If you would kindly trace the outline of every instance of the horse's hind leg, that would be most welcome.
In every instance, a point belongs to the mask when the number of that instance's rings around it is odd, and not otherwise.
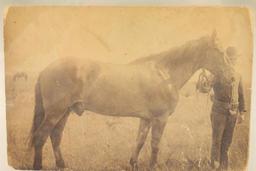
[[[45,119],[40,126],[36,131],[34,137],[33,136],[34,142],[34,146],[35,150],[34,161],[33,167],[35,170],[39,170],[42,169],[42,153],[43,147],[49,135],[49,134],[56,124],[55,120],[47,119]]]
[[[165,126],[167,121],[167,117],[163,117],[165,118],[157,118],[152,121],[152,131],[151,129],[152,134],[151,147],[152,153],[151,151],[150,168],[153,169],[154,169],[155,165],[157,161],[157,158],[159,149],[159,145]]]
[[[142,148],[145,142],[149,130],[151,125],[150,124],[150,120],[146,120],[142,119],[140,120],[140,124],[139,128],[136,142],[136,146],[132,154],[132,156],[130,160],[130,165],[131,163],[132,169],[133,171],[138,170],[138,168],[137,164],[138,158],[140,151]]]
[[[57,124],[52,131],[50,136],[54,153],[56,161],[56,166],[59,168],[65,168],[65,163],[62,156],[60,148],[61,139],[62,139],[63,130],[67,121],[69,114],[69,112],[67,112],[63,117]]]

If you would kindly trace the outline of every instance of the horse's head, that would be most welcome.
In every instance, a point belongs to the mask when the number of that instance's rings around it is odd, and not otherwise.
[[[216,31],[213,31],[212,35],[207,37],[206,44],[206,54],[200,62],[200,64],[201,68],[205,68],[214,74],[220,74],[231,67],[229,63],[227,61],[225,55],[225,50],[221,48],[219,40],[217,37]]]

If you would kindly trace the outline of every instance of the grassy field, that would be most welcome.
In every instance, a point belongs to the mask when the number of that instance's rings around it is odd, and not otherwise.
[[[124,118],[103,116],[86,111],[81,117],[71,114],[65,128],[61,148],[68,170],[113,171],[126,171],[130,170],[129,163],[129,159],[135,143],[139,120],[135,118]],[[179,103],[175,112],[169,119],[161,143],[158,164],[159,170],[168,171],[205,171],[210,170],[208,163],[210,154],[211,138],[210,112],[211,102],[207,95],[195,93],[195,84],[191,81],[182,89]],[[32,164],[33,152],[27,148],[26,140],[27,140],[32,123],[34,103],[34,92],[35,78],[29,77],[28,81],[18,80],[15,84],[10,77],[6,77],[7,115],[8,147],[8,161],[11,166],[18,169],[26,169],[31,168]],[[246,165],[247,157],[249,126],[249,113],[245,122],[236,127],[234,139],[230,151],[230,163],[231,169],[237,171],[244,170]],[[55,169],[55,163],[49,138],[43,151],[43,169]],[[147,170],[150,154],[150,136],[149,136],[139,158],[139,166],[140,170]],[[249,104],[249,90],[246,89],[247,101]]]

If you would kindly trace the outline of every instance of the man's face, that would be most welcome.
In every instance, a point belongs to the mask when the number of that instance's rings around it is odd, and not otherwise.
[[[229,58],[232,65],[236,65],[237,63],[237,56],[233,56],[229,57]]]
[[[231,46],[226,49],[226,54],[229,60],[232,65],[236,65],[238,57],[237,50],[235,47]]]

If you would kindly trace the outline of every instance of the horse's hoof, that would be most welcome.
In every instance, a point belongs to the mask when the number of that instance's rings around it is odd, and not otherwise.
[[[138,166],[137,161],[135,161],[132,159],[130,159],[130,164],[132,169],[130,170],[134,171],[138,171]]]
[[[158,168],[158,164],[154,162],[152,162],[151,164],[150,162],[149,169],[151,171],[155,171],[160,170]]]
[[[130,167],[132,167],[132,171],[138,171],[138,166],[139,165],[135,164]]]
[[[42,165],[40,164],[34,164],[33,166],[33,170],[42,170]]]
[[[58,160],[60,161],[56,161],[56,165],[58,169],[59,167],[61,169],[66,168],[65,163],[63,160]]]
[[[158,171],[159,170],[157,165],[153,166],[151,166],[149,170],[150,171]]]

